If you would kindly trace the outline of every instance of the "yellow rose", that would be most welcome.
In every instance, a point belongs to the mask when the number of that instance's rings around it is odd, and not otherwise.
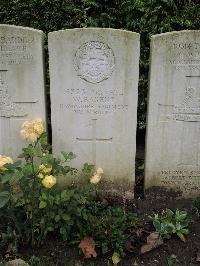
[[[6,170],[7,169],[3,166],[6,164],[13,164],[13,160],[9,157],[0,155],[0,172],[2,172]]]
[[[44,164],[40,164],[39,166],[39,170],[42,171],[44,171],[42,170],[46,167],[45,166]]]
[[[52,167],[47,167],[43,164],[42,163],[39,167],[39,169],[42,173],[46,174],[51,172],[52,171]]]
[[[43,173],[45,173],[46,174],[51,172],[52,171],[52,167],[47,168],[49,167],[45,167],[43,171]]]
[[[42,179],[44,178],[44,175],[41,173],[39,173],[38,176],[41,180]]]
[[[38,135],[34,133],[32,133],[28,135],[26,139],[28,143],[32,143],[36,142],[36,141],[38,137]]]
[[[21,136],[25,139],[26,139],[28,143],[34,143],[40,135],[44,132],[44,128],[43,123],[41,119],[32,119],[34,120],[25,121],[22,125],[20,132]]]
[[[47,188],[49,188],[53,187],[56,183],[56,177],[52,175],[46,175],[42,181],[43,186]]]
[[[43,123],[41,119],[35,119],[33,122],[33,127],[36,133],[40,136],[44,131],[44,127]]]
[[[97,174],[96,174],[90,178],[90,183],[94,184],[98,184],[101,178],[101,176]]]
[[[102,175],[104,173],[102,168],[98,168],[96,172],[98,175]]]

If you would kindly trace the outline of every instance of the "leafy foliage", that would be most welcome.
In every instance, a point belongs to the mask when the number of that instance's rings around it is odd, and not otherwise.
[[[20,157],[24,159],[24,163],[18,161],[13,164],[6,164],[6,171],[0,173],[0,202],[1,200],[0,209],[0,224],[10,224],[18,237],[23,239],[24,242],[28,242],[31,240],[32,245],[36,244],[40,245],[45,238],[48,232],[53,230],[52,228],[47,226],[50,221],[52,222],[51,211],[49,211],[55,209],[54,204],[59,203],[63,197],[63,192],[60,192],[57,187],[53,187],[54,183],[46,184],[44,181],[47,176],[51,182],[51,178],[56,183],[56,176],[74,175],[77,171],[66,164],[75,157],[73,153],[63,153],[64,159],[54,158],[52,154],[49,153],[49,148],[47,142],[46,134],[42,134],[34,144],[29,144],[28,147],[24,148]]]
[[[171,234],[175,234],[183,241],[185,241],[185,235],[189,233],[188,227],[190,223],[190,221],[187,216],[187,212],[186,211],[182,211],[177,209],[175,213],[171,210],[170,209],[166,209],[159,217],[159,214],[155,214],[154,217],[150,217],[156,230],[160,233],[160,235],[167,239],[171,238]]]
[[[198,197],[194,199],[192,203],[193,208],[200,217],[200,197]]]
[[[50,152],[51,147],[47,143],[46,133],[42,133],[33,144],[30,144],[24,148],[20,157],[24,160],[9,164],[5,164],[5,170],[0,173],[0,233],[0,245],[3,247],[12,242],[15,247],[19,241],[25,244],[31,243],[32,246],[40,246],[44,241],[49,233],[53,233],[60,236],[63,240],[70,244],[78,244],[83,251],[85,257],[96,256],[95,246],[99,247],[103,253],[110,251],[114,251],[123,257],[125,248],[125,241],[130,240],[138,223],[138,219],[135,213],[128,211],[121,207],[105,206],[97,191],[96,184],[91,183],[91,177],[94,172],[94,165],[85,164],[81,173],[77,174],[77,170],[69,166],[69,162],[76,157],[72,152],[67,153],[62,151],[62,158],[53,156]],[[80,177],[79,181],[84,178],[82,184],[70,182],[66,189],[60,190],[56,184],[56,180],[61,176],[70,178],[76,174]],[[103,172],[103,169],[98,168],[97,171]],[[9,225],[9,233],[6,225]],[[90,182],[87,181],[90,176]]]
[[[46,33],[53,31],[70,28],[93,27],[110,27],[120,29],[124,29],[137,32],[141,34],[141,47],[140,70],[139,96],[138,113],[138,125],[141,129],[145,127],[147,94],[148,84],[149,52],[149,43],[151,35],[170,31],[189,30],[199,29],[200,13],[200,5],[199,0],[78,0],[74,1],[70,0],[32,0],[28,1],[18,0],[11,0],[7,1],[1,1],[0,6],[0,19],[1,23],[13,24],[23,26],[31,27],[42,30]]]

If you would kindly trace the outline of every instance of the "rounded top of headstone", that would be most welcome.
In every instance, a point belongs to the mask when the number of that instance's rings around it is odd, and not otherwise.
[[[43,31],[28,27],[19,26],[7,24],[0,24],[1,31],[3,28],[4,28],[9,30],[10,28],[10,30],[15,29],[27,31],[41,33],[39,34],[43,34]]]
[[[152,35],[151,38],[153,40],[159,38],[171,37],[176,36],[181,36],[187,34],[192,34],[197,35],[195,34],[200,34],[200,30],[184,30],[180,31],[174,31],[158,34]]]
[[[50,36],[56,34],[60,34],[64,33],[62,34],[69,32],[87,32],[94,31],[103,33],[104,32],[108,32],[112,33],[111,32],[115,33],[128,34],[132,36],[136,36],[138,37],[141,35],[138,33],[134,32],[125,30],[109,28],[103,28],[93,27],[90,27],[86,28],[78,28],[68,29],[64,29],[56,31],[50,32],[47,34]]]

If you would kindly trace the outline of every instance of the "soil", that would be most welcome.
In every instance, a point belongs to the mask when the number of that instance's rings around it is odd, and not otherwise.
[[[139,198],[133,202],[132,201],[128,203],[128,208],[138,212],[143,221],[144,227],[149,227],[148,219],[148,215],[160,212],[167,207],[173,210],[177,208],[187,211],[192,223],[190,227],[190,232],[186,238],[186,242],[182,242],[176,235],[169,240],[164,240],[164,244],[157,248],[145,254],[141,254],[139,248],[132,253],[127,253],[118,265],[127,266],[137,266],[148,265],[152,266],[156,265],[165,266],[177,266],[175,265],[185,266],[200,265],[200,262],[196,262],[200,249],[200,217],[196,214],[192,208],[192,199],[184,199],[180,197],[180,194],[157,187],[153,187],[147,191],[144,199]],[[29,247],[21,247],[19,254],[19,257],[28,260],[32,255],[42,258],[46,263],[41,265],[48,265],[52,266],[61,265],[77,266],[86,265],[96,265],[94,266],[112,265],[111,260],[112,254],[107,254],[104,256],[100,255],[95,259],[90,259],[84,260],[83,255],[79,253],[78,249],[70,247],[68,245],[53,236],[47,240],[43,247],[35,250]],[[153,231],[151,227],[149,231]]]

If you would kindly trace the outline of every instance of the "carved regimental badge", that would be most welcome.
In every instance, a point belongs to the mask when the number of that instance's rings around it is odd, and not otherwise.
[[[115,67],[115,59],[114,54],[112,50],[108,45],[98,41],[90,41],[80,46],[75,55],[74,64],[76,70],[79,76],[83,79],[89,82],[94,83],[98,83],[110,77]]]

